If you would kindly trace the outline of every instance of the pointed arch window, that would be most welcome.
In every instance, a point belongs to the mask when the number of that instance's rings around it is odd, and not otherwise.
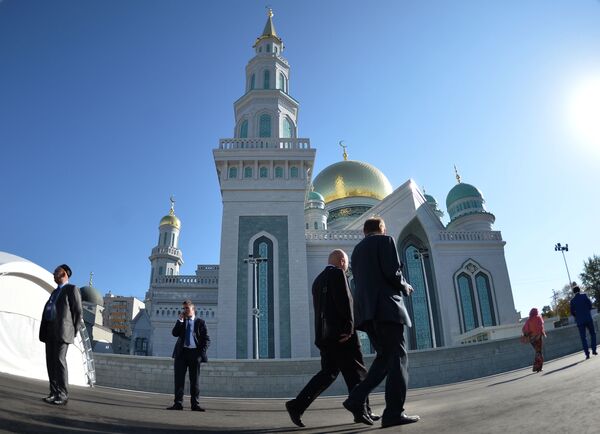
[[[482,326],[486,327],[498,325],[497,314],[495,304],[495,295],[490,273],[473,260],[469,260],[457,271],[456,286],[459,312],[461,319],[461,324],[463,333],[477,327]]]
[[[268,44],[266,46],[266,52],[271,52],[271,46],[272,45]]]
[[[240,126],[239,137],[242,138],[247,138],[248,136],[248,120],[243,120]]]
[[[259,358],[271,358],[275,357],[275,321],[274,309],[275,305],[274,300],[273,263],[273,241],[265,236],[262,236],[254,241],[252,248],[253,253],[255,257],[267,258],[267,260],[259,263],[257,267],[257,292],[258,298],[257,302],[260,313],[258,324],[258,336]]]
[[[275,169],[275,177],[278,178],[283,178],[284,176],[284,171],[282,167],[281,166],[277,166]]]
[[[263,166],[264,167],[260,167],[259,172],[259,177],[262,178],[268,178],[268,168]]]
[[[404,249],[405,264],[407,277],[414,291],[411,295],[412,317],[413,315],[415,345],[416,349],[424,349],[433,347],[432,324],[433,324],[431,308],[431,301],[428,299],[429,295],[425,280],[426,276],[423,266],[418,248],[415,245],[411,244]]]
[[[253,171],[252,167],[245,167],[244,170],[244,178],[252,178],[253,176]]]
[[[291,122],[287,116],[283,118],[283,129],[281,137],[284,138],[291,138],[294,136],[293,131],[293,126]]]
[[[298,178],[299,176],[299,171],[298,167],[294,166],[293,165],[290,169],[290,177],[293,178]]]
[[[283,73],[281,71],[278,76],[278,89],[282,90],[283,92],[287,93],[287,79]]]
[[[233,179],[237,178],[238,174],[238,172],[237,167],[230,167],[229,169],[228,178]]]
[[[255,88],[255,75],[254,72],[251,76],[250,83],[250,90],[256,89]]]
[[[267,114],[262,114],[259,119],[259,137],[271,137],[271,116]]]
[[[269,70],[265,70],[264,72],[263,83],[263,88],[265,89],[269,89],[270,87],[270,72]]]

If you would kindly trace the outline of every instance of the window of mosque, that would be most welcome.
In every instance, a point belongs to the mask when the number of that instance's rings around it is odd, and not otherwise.
[[[250,83],[250,90],[256,89],[255,88],[255,75],[254,72],[251,76]]]
[[[491,326],[496,325],[496,323],[493,306],[491,288],[488,277],[483,273],[481,272],[476,275],[475,279],[482,319],[483,326]]]
[[[259,174],[260,178],[267,178],[268,176],[268,168],[266,167],[261,167],[259,171]]]
[[[262,114],[259,119],[259,137],[271,137],[271,116],[267,114]]]
[[[234,179],[237,178],[237,168],[235,167],[230,167],[228,176],[230,179]]]
[[[405,256],[407,275],[409,281],[414,290],[410,298],[412,307],[416,345],[416,349],[421,349],[432,348],[431,312],[429,310],[427,289],[425,283],[425,276],[421,260],[419,256],[417,247],[413,245],[409,245],[405,250]]]
[[[262,52],[262,46],[258,48],[260,49],[257,51]]]
[[[271,46],[272,45],[268,44],[266,46],[266,52],[271,52]]]
[[[307,221],[306,226],[307,231],[309,228],[309,224]]]
[[[283,123],[283,129],[281,137],[285,138],[289,138],[293,137],[293,126],[289,118],[285,117],[284,116]]]
[[[314,222],[314,229],[317,230],[318,228],[318,222]]]
[[[252,178],[253,174],[253,172],[252,167],[245,167],[244,170],[244,178]]]
[[[463,316],[463,324],[464,332],[469,331],[479,326],[475,307],[475,302],[473,294],[473,288],[471,280],[466,273],[462,273],[457,280],[458,281],[460,305]]]
[[[294,166],[293,165],[290,169],[290,177],[293,178],[298,178],[299,174],[299,172],[298,167]]]
[[[164,274],[164,270],[162,266],[160,267],[159,268],[159,276],[165,275]]]
[[[278,178],[283,178],[284,174],[284,171],[282,167],[278,166],[275,169],[275,177]]]
[[[241,138],[247,138],[248,136],[248,121],[246,120],[245,120],[241,123],[240,127],[239,136]]]
[[[269,292],[269,276],[268,269],[269,265],[268,260],[258,264],[258,307],[260,311],[259,322],[259,353],[260,357],[269,357],[269,342],[270,338],[269,334],[270,308],[269,306],[272,302]],[[266,240],[258,243],[258,253],[261,258],[269,258],[269,247]]]
[[[215,313],[213,310],[211,313],[211,317],[214,318],[215,317]]]
[[[265,89],[269,89],[270,87],[270,74],[269,70],[265,70],[264,73],[263,84],[263,88]]]

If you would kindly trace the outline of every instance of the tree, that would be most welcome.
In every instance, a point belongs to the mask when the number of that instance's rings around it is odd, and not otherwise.
[[[547,305],[542,308],[541,316],[545,318],[550,318],[554,316],[555,314],[553,310],[552,310],[550,306]]]
[[[564,298],[562,298],[557,301],[556,311],[560,319],[561,318],[568,318],[570,315],[570,299]]]
[[[583,286],[585,286],[587,293],[593,298],[598,308],[600,301],[600,256],[594,255],[586,261],[584,261],[584,271],[580,275]]]

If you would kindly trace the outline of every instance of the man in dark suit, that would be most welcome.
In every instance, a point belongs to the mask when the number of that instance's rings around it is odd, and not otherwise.
[[[410,295],[413,289],[404,279],[394,240],[385,234],[385,222],[380,218],[372,218],[365,221],[363,229],[365,237],[353,250],[351,264],[355,285],[355,314],[356,328],[367,332],[372,345],[377,354],[365,378],[350,394],[343,406],[354,414],[355,420],[365,419],[365,404],[368,394],[386,378],[385,397],[386,407],[382,415],[382,427],[408,424],[419,421],[419,416],[408,416],[403,412],[408,380],[407,355],[404,339],[404,326],[411,327],[411,322],[402,297]]]
[[[178,338],[173,351],[174,365],[175,392],[174,403],[168,410],[183,410],[183,405],[184,387],[186,371],[189,369],[190,390],[191,398],[191,409],[194,411],[206,411],[199,404],[199,392],[200,394],[199,382],[200,364],[208,362],[206,352],[210,341],[205,322],[201,319],[195,316],[195,311],[194,306],[191,300],[185,300],[183,303],[183,311],[180,315],[172,331],[172,335]]]
[[[579,288],[576,284],[572,289],[575,295],[570,302],[570,309],[571,313],[575,318],[579,331],[583,349],[587,359],[590,358],[588,345],[586,337],[586,329],[590,332],[592,353],[597,356],[596,345],[596,334],[593,320],[591,314],[592,305],[591,301],[586,294],[581,293]]]
[[[58,286],[51,294],[43,310],[39,334],[40,341],[44,342],[46,347],[46,362],[49,380],[50,394],[42,400],[46,402],[56,405],[65,405],[68,401],[68,369],[66,359],[68,345],[73,343],[81,322],[82,312],[82,307],[80,291],[76,286],[69,284],[68,280],[72,274],[71,268],[64,264],[57,267],[54,271],[54,281]]]
[[[300,427],[304,427],[301,417],[304,412],[317,397],[333,383],[341,371],[349,392],[366,376],[366,369],[364,364],[359,341],[353,326],[353,302],[352,297],[345,274],[348,268],[348,256],[343,250],[334,250],[329,255],[327,267],[316,278],[312,287],[313,302],[315,321],[315,345],[320,349],[321,359],[321,370],[309,381],[296,398],[286,402],[286,408],[293,423]],[[367,405],[367,416],[372,420],[378,420],[379,416],[372,414]]]

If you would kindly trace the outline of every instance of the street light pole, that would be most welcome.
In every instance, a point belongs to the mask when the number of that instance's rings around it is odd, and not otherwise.
[[[263,258],[259,256],[255,257],[253,254],[249,254],[248,258],[244,259],[244,263],[252,265],[253,275],[252,283],[253,287],[252,313],[251,311],[253,330],[253,359],[259,359],[259,324],[260,310],[258,306],[258,264],[267,261],[267,258]]]
[[[562,254],[566,269],[566,271],[568,276],[569,282],[568,284],[569,288],[572,286],[572,282],[567,264],[566,258],[564,252],[567,251],[568,253],[568,244],[565,244],[565,246],[562,246],[561,243],[557,243],[554,247],[555,251],[560,251]]]
[[[433,317],[433,312],[432,312],[430,296],[428,283],[424,261],[424,257],[428,256],[428,249],[416,249],[415,255],[420,259],[422,270],[425,288],[427,302],[429,314],[429,318],[432,340],[432,347],[435,348],[437,347]]]

